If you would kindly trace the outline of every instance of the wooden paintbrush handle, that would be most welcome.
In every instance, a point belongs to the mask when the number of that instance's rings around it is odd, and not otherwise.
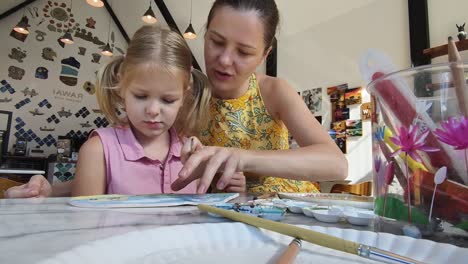
[[[279,258],[276,264],[293,264],[296,257],[300,251],[301,247],[301,240],[295,238],[289,245],[287,249],[284,252]]]

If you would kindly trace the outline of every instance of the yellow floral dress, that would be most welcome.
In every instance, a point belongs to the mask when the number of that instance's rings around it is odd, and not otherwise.
[[[237,99],[231,99],[225,100],[212,98],[210,104],[210,117],[207,129],[202,131],[200,135],[201,142],[205,145],[257,150],[280,150],[289,148],[288,139],[288,131],[284,124],[280,121],[275,121],[267,111],[260,93],[259,86],[254,73],[249,80],[249,87],[246,93]],[[253,193],[282,192],[319,192],[314,183],[307,181],[292,180],[268,176],[256,176],[245,173],[247,181],[247,191]]]

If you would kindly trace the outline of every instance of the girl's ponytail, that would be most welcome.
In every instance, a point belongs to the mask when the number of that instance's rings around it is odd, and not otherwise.
[[[209,109],[210,105],[211,91],[208,85],[208,80],[205,74],[198,70],[192,68],[191,73],[191,88],[186,95],[175,125],[177,130],[181,136],[198,136],[201,131],[206,128],[209,118]]]
[[[121,96],[119,87],[118,87],[120,76],[120,69],[122,64],[124,60],[124,56],[119,56],[111,61],[104,67],[100,69],[97,75],[96,90],[96,94],[98,103],[101,110],[105,116],[111,124],[119,124],[126,123],[121,120],[117,114],[116,109],[123,106],[123,100]]]

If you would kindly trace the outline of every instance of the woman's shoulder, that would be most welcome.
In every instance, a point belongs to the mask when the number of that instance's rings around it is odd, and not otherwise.
[[[297,96],[297,92],[292,87],[286,80],[276,77],[269,76],[264,74],[256,74],[259,87],[262,97],[268,110],[272,114],[277,117],[278,111],[281,104],[284,100],[293,96]]]
[[[265,74],[259,73],[255,73],[260,89],[265,90],[267,91],[280,89],[286,86],[290,86],[286,80],[277,77],[269,76]]]

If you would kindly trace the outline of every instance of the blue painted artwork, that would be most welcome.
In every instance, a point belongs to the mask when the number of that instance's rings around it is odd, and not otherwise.
[[[101,195],[93,196],[75,197],[70,199],[69,204],[79,207],[103,207],[110,208],[133,207],[162,207],[186,205],[211,204],[217,204],[224,203],[239,196],[239,193],[210,193],[208,194],[166,194],[144,195]]]

